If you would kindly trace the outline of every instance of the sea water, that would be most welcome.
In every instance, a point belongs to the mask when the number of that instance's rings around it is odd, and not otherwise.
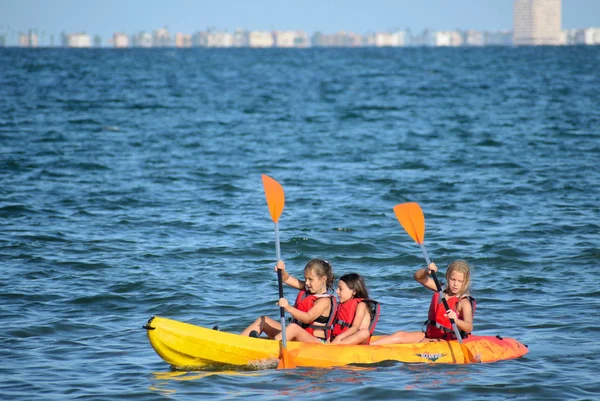
[[[599,269],[600,47],[479,48],[303,49],[0,49],[0,317],[0,392],[2,400],[98,400],[299,399],[590,400],[599,399],[600,313]],[[422,206],[426,221],[425,247],[442,272],[450,261],[464,257],[473,267],[472,295],[478,300],[474,333],[515,338],[528,345],[530,353],[518,360],[459,366],[397,363],[330,369],[174,372],[151,348],[142,325],[154,315],[237,333],[262,314],[278,318],[274,226],[267,209],[260,174],[269,174],[283,185],[287,199],[279,223],[282,256],[290,273],[300,278],[306,261],[316,257],[330,260],[338,277],[350,271],[364,274],[372,297],[383,303],[377,334],[422,329],[431,295],[413,280],[412,273],[425,265],[420,249],[395,219],[393,205],[414,200]],[[286,287],[285,295],[293,300],[295,292]]]

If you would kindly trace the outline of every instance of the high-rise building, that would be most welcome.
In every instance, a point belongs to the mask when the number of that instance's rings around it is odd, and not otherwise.
[[[516,45],[556,45],[561,44],[561,0],[514,0],[513,15],[513,43]]]
[[[31,30],[30,29],[28,34],[23,34],[23,33],[19,35],[19,46],[22,47],[38,47],[38,36],[37,31]]]
[[[445,46],[449,46],[454,47],[463,45],[463,38],[461,34],[457,31],[438,31],[433,34],[434,40],[434,46],[444,47]]]
[[[163,27],[153,31],[153,47],[168,47],[172,46],[171,40],[171,36],[167,28]]]
[[[267,31],[251,31],[249,34],[249,42],[248,40],[249,47],[265,48],[269,48],[274,46],[275,42],[273,32]]]
[[[310,40],[307,34],[303,31],[275,31],[273,34],[275,43],[274,44],[275,47],[288,48],[296,48],[300,47],[304,48],[310,46]]]
[[[66,46],[70,48],[87,48],[91,47],[92,43],[91,37],[87,33],[76,32],[78,33],[65,34]]]
[[[118,48],[125,48],[129,47],[129,38],[126,34],[118,32],[114,32],[116,33],[113,33],[112,41],[113,47]]]
[[[185,48],[192,47],[192,35],[190,34],[185,34],[179,32],[175,34],[175,47],[181,48]]]

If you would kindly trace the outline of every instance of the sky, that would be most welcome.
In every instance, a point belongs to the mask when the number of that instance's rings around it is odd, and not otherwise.
[[[435,30],[473,29],[483,31],[512,30],[512,14],[513,0],[0,0],[0,35],[5,35],[8,45],[16,43],[17,33],[36,29],[42,45],[53,34],[56,43],[61,32],[71,33],[84,32],[92,36],[99,35],[105,44],[115,31],[130,34],[167,27],[170,32],[192,33],[210,28],[233,32],[237,27],[252,30],[303,30],[310,34],[315,32],[334,33],[343,30],[360,34],[407,28],[414,32],[420,32],[425,28]],[[600,27],[600,0],[562,0],[562,28]]]

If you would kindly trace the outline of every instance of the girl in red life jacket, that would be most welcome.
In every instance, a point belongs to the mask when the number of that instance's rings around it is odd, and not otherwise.
[[[371,328],[372,318],[369,307],[365,301],[370,299],[368,293],[363,277],[355,273],[351,273],[342,276],[339,281],[337,291],[339,302],[334,323],[332,344],[368,344],[372,333]]]
[[[437,271],[437,267],[433,262],[426,269],[420,269],[415,272],[414,277],[420,284],[434,292],[430,306],[425,331],[413,332],[399,331],[391,335],[381,337],[370,343],[374,345],[405,343],[413,343],[429,341],[448,340],[456,339],[449,319],[454,320],[463,338],[473,331],[474,299],[469,296],[469,291],[471,271],[467,262],[463,260],[457,260],[449,264],[446,274],[447,285],[443,295],[451,309],[444,311],[444,306],[439,297],[434,280],[429,277],[432,271]]]
[[[331,329],[326,326],[335,311],[332,295],[327,292],[332,289],[334,277],[331,264],[325,260],[313,259],[307,263],[304,269],[304,280],[300,280],[290,275],[285,269],[285,264],[282,260],[278,262],[275,268],[282,271],[282,282],[301,291],[296,300],[295,306],[291,306],[285,297],[279,300],[278,305],[286,310],[296,322],[286,325],[286,339],[291,340],[316,342],[323,341],[328,337],[327,332]],[[257,337],[263,332],[271,339],[281,337],[281,322],[266,316],[261,316],[243,331],[241,335]]]

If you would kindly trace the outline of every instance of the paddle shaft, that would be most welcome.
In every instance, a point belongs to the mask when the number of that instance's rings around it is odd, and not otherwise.
[[[448,304],[442,291],[440,283],[438,279],[435,271],[431,271],[431,274],[436,286],[437,290],[439,293],[439,297],[442,301],[446,311],[450,309]],[[453,330],[457,339],[460,344],[462,344],[462,338],[455,322],[453,319],[449,319],[452,325]],[[422,251],[427,264],[427,269],[431,262],[427,252],[423,244],[419,243],[420,247]]]
[[[285,320],[285,311],[283,307],[280,307],[280,318],[282,338],[282,343],[284,349],[287,345],[286,333]],[[277,263],[280,259],[281,261],[280,243],[278,226],[278,222],[275,222],[275,235],[276,249],[276,253]],[[283,298],[283,288],[282,271],[279,269],[277,269],[278,284],[279,294],[279,298]]]

